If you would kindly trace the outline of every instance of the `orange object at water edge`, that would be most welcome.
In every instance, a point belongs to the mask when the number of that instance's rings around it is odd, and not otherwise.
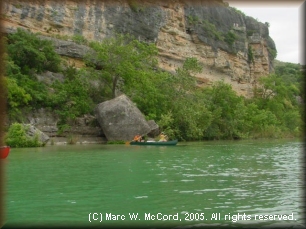
[[[1,146],[0,149],[0,157],[1,159],[5,159],[9,154],[10,150],[10,147],[8,146]]]

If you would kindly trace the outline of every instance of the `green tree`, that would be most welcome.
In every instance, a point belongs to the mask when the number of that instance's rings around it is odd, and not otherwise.
[[[99,76],[100,80],[104,81],[107,86],[111,89],[111,97],[115,98],[117,94],[117,90],[121,89],[119,85],[121,81],[125,85],[131,84],[137,81],[142,81],[142,77],[146,77],[146,74],[142,74],[145,72],[156,67],[157,61],[155,57],[158,53],[155,44],[148,44],[136,40],[133,36],[118,34],[114,37],[105,39],[101,42],[91,42],[90,46],[94,51],[94,53],[89,53],[86,58],[88,66],[93,67],[97,69],[101,69]]]
[[[147,119],[151,119],[158,120],[161,116],[163,114],[168,110],[167,107],[169,106],[170,100],[168,93],[165,92],[166,88],[172,87],[167,80],[170,74],[165,72],[148,70],[149,71],[142,71],[138,73],[138,77],[142,79],[139,81],[135,80],[135,82],[131,84],[126,84],[123,88],[123,92],[132,99],[132,100],[142,112],[145,115]]]
[[[261,77],[259,80],[260,86],[255,93],[255,98],[260,99],[261,102],[263,106],[268,105],[269,101],[274,100],[280,102],[284,105],[290,106],[288,103],[286,104],[285,100],[287,100],[291,103],[296,105],[296,96],[299,95],[299,90],[294,84],[290,83],[286,84],[282,78],[274,74],[270,74],[269,76],[265,77]]]
[[[20,69],[21,74],[30,75],[34,72],[40,73],[47,70],[57,72],[60,70],[60,64],[61,60],[59,56],[55,51],[52,42],[48,40],[44,40],[40,39],[37,35],[18,28],[16,33],[9,34],[7,39],[8,44],[7,51],[10,58]]]
[[[29,107],[38,108],[44,105],[47,105],[49,101],[46,85],[40,82],[35,78],[21,73],[21,70],[19,66],[15,64],[12,60],[6,60],[6,74],[8,78],[8,87],[11,87],[12,91],[8,90],[8,102],[9,106],[15,103],[13,111],[9,109],[9,113],[16,111],[24,107]],[[25,94],[29,95],[32,99],[27,99],[27,103],[20,103],[20,99],[18,102],[19,97],[14,97],[16,96],[12,94],[17,92],[17,87],[19,87],[18,92],[22,88]],[[8,107],[11,108],[13,107]]]
[[[186,58],[182,66],[176,69],[176,73],[172,75],[169,74],[166,78],[166,82],[162,85],[159,88],[165,96],[167,105],[166,106],[166,111],[161,117],[158,123],[161,124],[163,129],[177,135],[176,137],[182,140],[190,140],[195,139],[200,140],[203,136],[206,129],[209,125],[212,119],[211,114],[207,109],[205,104],[202,99],[201,94],[201,90],[197,87],[195,75],[201,72],[203,68],[196,58]],[[170,118],[169,126],[166,126],[163,117],[168,121]]]
[[[183,100],[186,102],[187,97],[191,95],[196,88],[196,83],[194,74],[201,72],[202,67],[195,58],[187,58],[181,67],[177,69],[175,74],[173,74],[156,69],[149,68],[139,72],[137,79],[130,80],[129,83],[124,85],[123,90],[136,104],[141,111],[145,114],[148,119],[160,120],[161,116],[166,114],[174,109],[180,110],[185,106],[180,106],[177,104],[183,104]]]
[[[208,109],[206,105],[199,95],[195,94],[194,95],[190,95],[183,98],[179,101],[172,105],[172,109],[170,110],[173,114],[175,126],[180,131],[175,132],[179,134],[179,138],[183,140],[201,140],[203,137],[205,132],[210,125],[213,119],[212,114]]]
[[[244,117],[246,112],[243,97],[237,95],[235,91],[232,90],[231,85],[227,84],[222,81],[217,81],[210,87],[204,89],[204,94],[208,110],[212,113],[213,120],[210,125],[206,130],[205,137],[209,139],[225,139],[242,138],[244,130]]]
[[[247,101],[246,106],[246,111],[244,119],[244,124],[245,124],[244,128],[244,132],[246,132],[249,137],[279,137],[280,131],[279,127],[280,123],[276,116],[269,110],[261,109],[258,106],[254,101]]]
[[[178,127],[175,122],[173,115],[171,111],[169,111],[165,114],[162,114],[160,119],[158,122],[159,128],[166,133],[170,140],[171,139],[178,139],[176,138],[182,139],[181,134],[180,136],[180,131]]]
[[[18,86],[18,85],[15,79],[10,78],[6,78],[7,88],[8,93],[7,97],[7,101],[8,105],[9,113],[10,118],[17,118],[21,114],[19,109],[22,107],[27,106],[28,104],[32,99],[31,95],[27,93],[23,87]]]
[[[230,47],[232,47],[234,43],[237,38],[236,34],[234,32],[230,31],[227,31],[229,32],[225,34],[224,37],[224,41],[228,43]]]
[[[300,94],[298,87],[293,83],[289,81],[284,81],[284,77],[274,74],[268,75],[270,76],[260,78],[259,81],[261,84],[261,86],[256,92],[254,100],[260,109],[271,112],[277,118],[279,127],[285,132],[291,133],[302,125],[302,121],[301,117],[302,113],[301,105],[297,101],[296,97]]]
[[[51,106],[59,116],[61,120],[57,123],[61,132],[66,128],[70,128],[69,127],[68,123],[74,120],[78,117],[85,114],[92,112],[94,107],[94,104],[90,96],[91,90],[91,86],[88,78],[85,78],[82,71],[80,72],[72,66],[68,66],[66,70],[62,72],[64,73],[65,78],[63,82],[59,82],[58,80],[53,83],[54,92],[50,95],[52,103]]]
[[[25,31],[21,29],[17,29],[17,33],[9,34],[7,38],[7,56],[5,56],[6,70],[6,76],[9,78],[14,80],[9,80],[10,87],[15,88],[14,93],[17,93],[17,86],[23,89],[25,94],[29,95],[32,99],[27,99],[27,103],[20,103],[20,101],[13,101],[19,99],[9,92],[8,99],[8,104],[14,104],[14,110],[15,111],[25,108],[38,108],[44,106],[48,106],[50,102],[46,85],[37,80],[36,73],[40,73],[47,70],[56,72],[60,70],[61,57],[55,52],[51,41],[42,40],[35,34]],[[9,113],[13,111],[13,110],[9,109]]]

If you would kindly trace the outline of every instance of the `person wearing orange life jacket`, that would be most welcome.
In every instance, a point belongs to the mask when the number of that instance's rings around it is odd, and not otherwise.
[[[142,138],[141,135],[137,134],[134,138],[133,141],[140,142]]]

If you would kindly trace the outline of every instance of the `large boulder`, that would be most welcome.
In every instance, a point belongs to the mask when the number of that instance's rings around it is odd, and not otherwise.
[[[160,131],[158,124],[153,120],[150,120],[147,122],[150,127],[151,130],[150,131],[148,134],[149,137],[153,137],[153,138],[159,135]]]
[[[143,135],[147,135],[151,130],[144,116],[140,111],[127,96],[122,95],[110,100],[98,104],[95,110],[96,117],[108,141],[109,140],[119,140],[130,141],[138,134]]]

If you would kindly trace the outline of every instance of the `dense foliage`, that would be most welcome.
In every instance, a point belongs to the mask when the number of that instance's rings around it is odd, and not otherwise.
[[[18,119],[21,113],[20,109],[25,107],[34,108],[44,107],[49,105],[50,100],[48,96],[46,85],[38,81],[35,74],[47,71],[59,72],[60,68],[61,57],[55,53],[53,45],[50,41],[42,40],[37,36],[20,29],[18,29],[16,33],[9,34],[7,38],[6,74],[8,78],[7,80],[8,92],[8,106],[10,118]]]
[[[104,70],[99,72],[99,79],[104,81],[109,88],[113,99],[117,94],[118,85],[122,79],[124,85],[132,85],[136,81],[142,80],[149,72],[153,68],[157,66],[157,60],[153,57],[157,55],[157,48],[152,44],[148,44],[138,41],[134,37],[126,35],[117,34],[115,37],[103,39],[103,42],[91,42],[90,47],[96,52],[92,53],[89,53],[86,59],[88,65],[94,68],[101,68]]]
[[[65,130],[69,129],[69,123],[76,118],[88,113],[92,112],[94,105],[92,98],[90,97],[91,93],[91,86],[88,79],[84,76],[82,71],[77,71],[73,66],[69,66],[62,72],[65,77],[62,83],[57,79],[52,85],[54,92],[49,95],[51,100],[51,106],[54,111],[58,114],[60,119],[58,123],[59,131],[61,132]]]
[[[75,118],[84,114],[92,112],[93,102],[89,96],[92,92],[87,78],[82,75],[82,73],[72,66],[61,67],[63,62],[60,56],[55,52],[54,47],[51,41],[41,40],[37,34],[33,34],[20,29],[18,29],[16,33],[8,35],[7,40],[6,75],[6,81],[8,89],[7,101],[9,118],[11,122],[24,122],[22,112],[43,108],[48,108],[53,110],[59,115],[60,119],[58,126],[61,132],[64,128],[69,127],[68,123]],[[38,79],[37,75],[46,71],[59,72],[63,74],[64,78],[63,82],[56,80],[50,86]]]
[[[89,43],[93,51],[89,53],[86,59],[86,67],[77,70],[74,66],[68,66],[54,51],[52,43],[40,40],[37,35],[18,30],[16,34],[9,35],[7,43],[8,56],[6,61],[8,93],[8,104],[10,119],[19,122],[20,114],[24,109],[50,108],[60,116],[59,126],[61,131],[76,118],[92,112],[96,104],[112,98],[121,93],[125,93],[132,100],[148,119],[154,119],[170,138],[177,138],[181,140],[228,139],[236,139],[270,137],[275,138],[300,136],[304,125],[302,117],[304,115],[303,106],[299,100],[305,101],[303,90],[303,81],[301,66],[295,64],[287,63],[276,66],[275,73],[261,78],[254,92],[254,98],[248,99],[237,95],[230,86],[222,81],[216,82],[211,86],[203,88],[198,87],[194,75],[202,71],[202,67],[196,58],[187,58],[181,67],[177,68],[175,73],[165,72],[157,67],[157,49],[155,45],[142,42],[129,35],[121,35],[98,42]],[[45,71],[61,72],[64,80],[57,80],[48,85],[38,80],[36,74]],[[229,34],[229,43],[234,38]],[[22,130],[9,130],[15,132]]]
[[[60,57],[56,53],[50,41],[41,39],[37,36],[33,36],[32,34],[25,31],[19,28],[16,33],[8,34],[8,46],[7,50],[9,59],[13,61],[20,69],[21,74],[29,75],[34,72],[40,73],[47,70],[55,72],[59,71]]]
[[[28,127],[19,123],[13,123],[10,127],[6,136],[5,139],[6,144],[10,146],[11,147],[36,147],[43,146],[42,142],[40,142],[37,135],[33,137],[31,137],[27,136],[26,132]]]

